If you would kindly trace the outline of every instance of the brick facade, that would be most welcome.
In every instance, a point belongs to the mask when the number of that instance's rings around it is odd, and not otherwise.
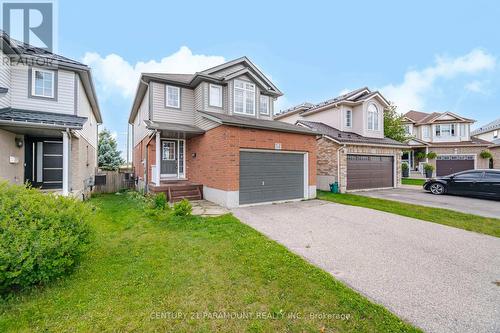
[[[263,130],[242,128],[222,125],[211,130],[202,135],[187,140],[186,149],[186,164],[188,180],[201,183],[206,186],[226,191],[237,191],[239,187],[239,149],[264,149],[275,150],[275,143],[281,143],[281,151],[300,151],[309,153],[309,186],[316,185],[316,140],[314,136]]]
[[[154,137],[152,139],[147,136],[142,140],[134,147],[133,152],[133,166],[134,172],[139,181],[139,188],[143,189],[145,185],[151,180],[151,169],[147,175],[148,179],[146,179],[145,170],[145,160],[147,156],[148,160],[148,164],[149,168],[155,164],[156,154],[156,141]]]
[[[318,139],[317,168],[318,188],[324,190],[329,190],[329,184],[338,181],[340,190],[342,193],[346,192],[347,178],[347,154],[380,155],[391,155],[395,157],[396,171],[396,187],[401,184],[401,159],[402,149],[400,148],[351,145],[347,145],[344,150],[340,148],[343,146],[325,138]],[[340,159],[340,173],[338,168],[339,164],[337,161],[338,156]]]
[[[479,155],[482,151],[488,149],[485,147],[431,147],[428,152],[434,152],[439,155],[450,154],[450,155],[459,154],[471,154],[475,155],[476,161],[476,169],[485,169],[489,167],[489,160],[481,158]],[[436,159],[432,160],[429,160],[429,164],[432,164],[436,168]]]
[[[493,156],[493,168],[496,169],[500,169],[500,145],[495,146],[489,148],[489,149]]]

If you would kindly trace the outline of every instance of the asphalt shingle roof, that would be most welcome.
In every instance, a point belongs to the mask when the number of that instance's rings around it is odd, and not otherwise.
[[[304,125],[312,129],[314,129],[320,134],[326,135],[339,142],[344,143],[350,143],[354,144],[358,143],[371,144],[398,146],[406,147],[408,145],[389,138],[375,138],[362,136],[356,133],[350,132],[341,131],[335,128],[320,122],[313,122],[309,121],[299,120],[297,123]]]
[[[0,121],[9,121],[17,124],[22,123],[37,124],[52,125],[55,127],[66,127],[76,129],[81,129],[88,118],[74,115],[55,113],[26,110],[9,108],[0,109]]]
[[[219,113],[203,111],[196,111],[202,114],[216,119],[223,124],[241,127],[261,129],[277,131],[284,132],[288,132],[304,134],[311,135],[319,135],[316,131],[308,129],[287,123],[273,120],[268,120],[253,118],[253,117],[234,115],[230,115]]]
[[[491,131],[496,129],[500,129],[500,118],[499,118],[473,131],[472,132],[471,134],[474,135],[480,134],[482,133]]]
[[[180,74],[160,73],[143,73],[143,75],[152,78],[156,78],[162,80],[172,81],[181,83],[188,84],[191,82],[195,75],[193,74]]]

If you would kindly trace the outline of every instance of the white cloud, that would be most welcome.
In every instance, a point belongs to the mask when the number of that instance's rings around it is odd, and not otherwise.
[[[468,83],[467,83],[464,88],[468,91],[478,93],[482,93],[483,91],[483,82],[476,80],[473,81]]]
[[[92,68],[93,74],[100,89],[105,95],[117,93],[121,94],[125,98],[131,98],[135,93],[140,73],[145,72],[155,72],[182,73],[191,74],[220,64],[225,61],[224,57],[220,56],[199,55],[195,54],[186,46],[182,46],[179,50],[174,53],[163,58],[159,61],[153,60],[145,61],[140,61],[134,64],[128,62],[119,55],[115,54],[110,54],[103,57],[99,54],[94,52],[87,52],[83,58],[83,62],[87,64]]]
[[[452,79],[459,75],[476,75],[482,72],[493,70],[496,65],[496,58],[492,55],[480,49],[474,49],[470,53],[456,58],[452,58],[440,56],[436,57],[435,64],[422,70],[411,70],[406,72],[402,84],[390,84],[380,89],[384,95],[398,106],[399,112],[405,112],[411,109],[421,110],[425,111],[426,103],[426,94],[435,89],[435,84],[438,79],[442,79],[447,80]]]

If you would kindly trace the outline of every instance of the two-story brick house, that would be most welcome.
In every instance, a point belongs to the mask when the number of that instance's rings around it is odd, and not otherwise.
[[[413,138],[407,144],[412,148],[404,154],[403,160],[410,165],[411,170],[423,172],[423,164],[426,163],[434,164],[436,176],[442,176],[465,170],[489,168],[489,161],[480,157],[480,153],[488,147],[491,143],[471,135],[470,127],[475,121],[450,112],[438,113],[439,112],[429,113],[414,111],[410,111],[405,114],[403,118],[407,135]],[[432,151],[437,154],[437,159],[428,159],[427,154]]]
[[[283,94],[248,58],[243,57],[194,74],[142,73],[130,114],[129,123],[132,127],[133,147],[133,164],[139,187],[155,192],[162,191],[167,193],[169,200],[174,201],[184,197],[191,199],[204,198],[227,207],[234,207],[239,205],[295,199],[314,198],[316,193],[316,132],[273,120],[274,102]]]
[[[80,198],[87,194],[96,169],[97,127],[102,121],[89,67],[76,61],[12,39],[3,32],[0,37],[1,44],[0,87],[0,178],[18,184],[29,183],[44,190],[53,190],[66,195],[73,195]]]
[[[318,188],[329,191],[329,185],[337,181],[341,192],[364,189],[397,187],[401,182],[401,160],[402,150],[406,145],[391,139],[384,137],[384,111],[389,105],[386,99],[377,91],[372,91],[365,87],[317,104],[305,103],[283,111],[276,115],[274,119],[314,130],[318,133],[317,178]]]

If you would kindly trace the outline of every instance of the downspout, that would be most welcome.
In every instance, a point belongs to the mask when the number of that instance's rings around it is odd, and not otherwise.
[[[146,144],[145,149],[145,155],[144,170],[145,184],[145,188],[146,192],[149,192],[149,184],[148,179],[149,173],[148,168],[149,170],[148,161],[148,147],[153,138],[155,137],[158,130],[154,130],[154,131],[149,139]]]

